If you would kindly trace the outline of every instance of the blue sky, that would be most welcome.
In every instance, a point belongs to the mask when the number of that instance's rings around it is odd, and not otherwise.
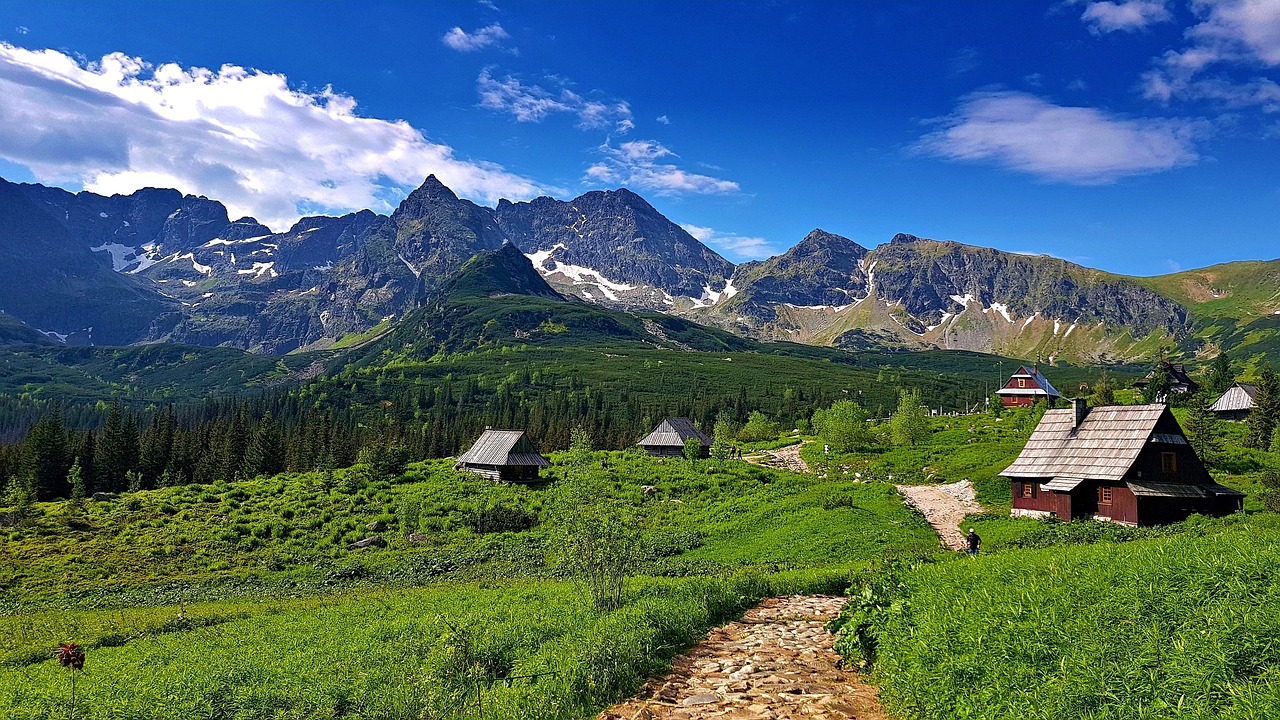
[[[899,231],[1019,252],[1046,253],[1117,273],[1156,274],[1232,260],[1280,257],[1280,0],[1069,0],[1065,2],[511,2],[0,2],[0,176],[110,194],[160,184],[215,198],[280,230],[301,214],[371,208],[386,213],[429,172],[483,205],[544,194],[567,199],[589,190],[628,186],[733,261],[783,252],[816,226],[873,247]]]

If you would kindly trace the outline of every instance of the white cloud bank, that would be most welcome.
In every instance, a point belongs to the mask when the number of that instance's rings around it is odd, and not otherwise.
[[[492,163],[459,159],[451,147],[431,142],[406,122],[360,117],[354,99],[327,89],[312,93],[291,88],[285,76],[228,65],[216,70],[170,64],[155,66],[117,52],[86,64],[55,50],[29,50],[0,42],[0,157],[25,166],[42,182],[78,182],[98,194],[128,193],[146,186],[173,187],[187,193],[202,194],[226,203],[233,217],[248,214],[280,230],[306,212],[337,212],[363,208],[389,209],[394,199],[432,173],[461,195],[493,203],[500,197],[522,199],[548,193],[548,189]]]
[[[1280,2],[1272,0],[1192,0],[1191,7],[1201,21],[1186,31],[1187,47],[1167,51],[1141,79],[1145,98],[1167,103],[1174,99],[1210,101],[1231,108],[1257,107],[1266,112],[1280,112],[1280,84],[1264,73],[1280,66]]]
[[[1098,2],[1086,2],[1082,18],[1092,33],[1099,34],[1121,31],[1132,32],[1143,30],[1154,24],[1173,21],[1173,17],[1168,8],[1166,0],[1122,0],[1118,2],[1105,0]]]
[[[955,112],[943,120],[943,128],[924,136],[915,148],[920,152],[952,160],[988,162],[1051,180],[1077,184],[1106,184],[1127,176],[1160,172],[1198,161],[1193,143],[1209,129],[1205,122],[1164,119],[1124,119],[1093,108],[1060,106],[1030,94],[1013,91],[979,92],[964,98]]]
[[[465,31],[460,27],[454,27],[443,36],[442,40],[447,47],[460,52],[471,52],[498,45],[504,40],[509,39],[509,35],[497,22],[469,33]]]
[[[602,129],[625,133],[634,127],[633,116],[628,102],[614,99],[606,100],[588,99],[563,86],[554,91],[535,84],[526,84],[516,77],[508,75],[500,79],[494,77],[491,69],[485,68],[477,79],[477,88],[482,108],[511,114],[517,122],[538,123],[551,115],[561,113],[576,115],[579,129]]]
[[[760,237],[743,236],[732,233],[720,232],[708,227],[704,227],[691,224],[681,224],[682,228],[696,239],[727,256],[730,260],[737,261],[753,259],[761,259],[774,255],[777,251],[769,241]]]
[[[607,142],[598,148],[604,159],[590,167],[586,172],[586,179],[611,184],[620,184],[652,191],[663,195],[686,194],[723,194],[736,192],[740,189],[738,183],[684,170],[664,159],[677,157],[674,152],[654,140],[638,140],[621,143],[617,148]]]

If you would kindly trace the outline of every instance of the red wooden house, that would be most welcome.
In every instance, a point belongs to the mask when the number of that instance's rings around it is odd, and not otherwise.
[[[1046,402],[1051,404],[1061,396],[1035,365],[1029,370],[1024,366],[1020,366],[1016,372],[1012,375],[1004,387],[997,392],[1006,408],[1028,406],[1032,405],[1038,402]]]
[[[1000,474],[1011,480],[1012,516],[1053,517],[1065,520],[1093,518],[1133,525],[1149,525],[1179,521],[1194,513],[1222,516],[1241,509],[1243,493],[1214,483],[1166,405],[1088,407],[1078,399],[1071,409],[1048,410],[1016,460]]]

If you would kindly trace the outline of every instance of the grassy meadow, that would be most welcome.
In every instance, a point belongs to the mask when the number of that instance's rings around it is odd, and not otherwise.
[[[71,675],[50,658],[60,642],[75,641],[88,648],[87,668],[77,680],[76,717],[153,718],[223,717],[358,718],[454,717],[478,713],[476,687],[487,718],[586,718],[631,692],[701,634],[768,596],[793,592],[841,592],[854,568],[885,555],[937,553],[937,540],[923,519],[904,508],[892,487],[767,470],[738,461],[656,461],[632,452],[595,453],[586,465],[593,491],[631,512],[638,521],[640,575],[627,587],[619,610],[599,612],[555,561],[561,482],[538,488],[499,486],[454,472],[446,460],[414,464],[404,476],[354,487],[345,470],[129,493],[109,503],[37,503],[35,517],[0,538],[0,716],[18,718],[67,717]],[[376,534],[385,540],[383,548],[348,549],[348,543]],[[505,685],[503,677],[540,674]]]

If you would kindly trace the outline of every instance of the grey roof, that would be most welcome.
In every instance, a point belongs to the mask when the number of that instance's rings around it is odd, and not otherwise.
[[[467,451],[457,458],[457,463],[462,464],[501,466],[527,466],[550,467],[550,463],[540,454],[522,430],[489,430],[485,431]]]
[[[1038,367],[1029,370],[1024,366],[1020,366],[1017,372],[1012,375],[1010,379],[1020,377],[1031,378],[1039,388],[1003,388],[997,391],[998,395],[1043,394],[1053,397],[1061,397],[1061,395],[1038,369]]]
[[[1137,482],[1129,481],[1127,485],[1134,495],[1140,497],[1184,497],[1203,498],[1209,496],[1205,488],[1199,485],[1179,483]]]
[[[1020,456],[1000,474],[1011,478],[1086,478],[1104,480],[1120,480],[1126,474],[1151,436],[1159,420],[1168,410],[1163,404],[1132,406],[1107,406],[1091,408],[1078,427],[1074,427],[1074,411],[1070,409],[1048,410],[1029,439]]]
[[[712,438],[696,428],[690,419],[683,418],[667,418],[660,423],[650,434],[636,444],[640,446],[656,446],[660,447],[683,446],[688,439],[692,437],[698,438],[703,446],[709,447],[712,443]]]
[[[1244,383],[1236,383],[1221,396],[1208,410],[1215,412],[1248,411],[1254,407],[1254,397],[1256,393],[1256,385]]]
[[[1187,445],[1188,443],[1185,437],[1181,435],[1166,433],[1153,433],[1149,441],[1153,442],[1167,444],[1172,444]]]
[[[1075,478],[1055,477],[1049,482],[1041,484],[1040,489],[1067,492],[1072,491],[1085,480],[1082,478]]]

